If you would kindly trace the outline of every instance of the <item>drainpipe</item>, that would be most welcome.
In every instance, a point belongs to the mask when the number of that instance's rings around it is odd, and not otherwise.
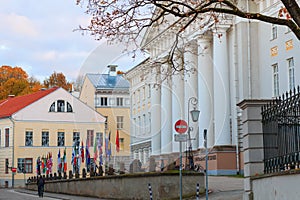
[[[240,98],[237,97],[239,97],[237,88],[239,85],[237,75],[238,77],[237,68],[238,70],[237,61],[237,42],[236,35],[237,37],[236,27],[234,26],[232,27],[234,35],[233,40],[233,55],[234,67],[233,65],[234,73],[234,81],[235,79],[234,85],[235,83],[233,93],[235,97],[234,102]],[[238,120],[238,110],[235,108],[232,113],[233,117],[232,115],[231,118],[235,132],[236,142],[236,174],[238,175],[240,172],[240,167],[239,162],[240,164],[239,153],[239,132],[237,120]],[[236,108],[236,105],[235,106]]]
[[[251,99],[252,98],[252,94],[251,79],[251,46],[250,29],[250,22],[251,24],[250,20],[248,20],[247,27],[247,59],[248,75],[248,99]],[[249,12],[249,0],[247,0],[247,12]]]
[[[10,117],[10,119],[13,125],[12,128],[12,162],[11,167],[14,167],[14,146],[15,148],[14,141],[14,134],[15,136],[14,131],[14,129],[15,125],[14,120]],[[14,175],[15,175],[13,171],[12,173],[12,188],[14,188]]]

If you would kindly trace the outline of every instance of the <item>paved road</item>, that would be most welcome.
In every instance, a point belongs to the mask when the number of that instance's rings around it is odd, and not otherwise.
[[[209,200],[242,200],[243,192],[243,178],[238,178],[222,176],[209,176],[209,189],[211,192],[209,195]],[[10,190],[4,189],[0,189],[0,200],[8,199],[21,200],[29,200],[40,199],[38,196],[36,191],[32,191],[21,189]],[[43,199],[48,200],[60,199],[67,200],[94,200],[99,198],[84,197],[68,195],[52,193],[45,192]],[[205,200],[205,195],[201,197],[200,196],[200,200]],[[189,200],[196,199],[195,198],[189,198]]]
[[[209,195],[209,200],[241,200],[243,199],[243,195],[244,179],[242,178],[229,177],[221,176],[209,176],[208,184],[209,186],[209,190],[211,190],[211,192]],[[206,199],[205,198],[205,196],[200,198],[200,200]]]

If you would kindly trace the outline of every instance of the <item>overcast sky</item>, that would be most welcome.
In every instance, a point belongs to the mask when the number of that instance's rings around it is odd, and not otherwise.
[[[92,36],[84,35],[79,31],[72,31],[80,25],[87,25],[89,21],[89,16],[84,13],[85,9],[76,5],[75,0],[0,0],[1,4],[0,9],[0,66],[5,65],[22,67],[30,76],[34,76],[41,81],[50,76],[54,71],[64,73],[69,81],[75,80],[79,73],[106,73],[107,65],[111,64],[115,64],[119,65],[119,69],[124,71],[129,69],[142,60],[141,58],[133,60],[128,56],[121,55],[124,48],[120,45],[116,46],[109,46],[103,41],[96,41]]]

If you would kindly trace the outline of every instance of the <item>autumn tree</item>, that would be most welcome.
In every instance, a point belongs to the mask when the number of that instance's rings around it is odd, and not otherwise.
[[[44,86],[47,88],[55,87],[55,86],[64,88],[65,90],[70,91],[72,90],[72,84],[68,82],[67,81],[65,75],[62,73],[58,73],[54,71],[54,73],[50,75],[50,77],[44,80]]]
[[[300,40],[300,11],[299,6],[296,0],[281,0],[282,6],[278,11],[278,15],[267,15],[257,12],[258,5],[257,1],[229,0],[100,0],[77,0],[77,5],[86,6],[86,13],[91,15],[90,24],[85,26],[79,26],[79,30],[90,33],[98,40],[105,39],[110,43],[119,42],[124,42],[129,45],[135,44],[137,49],[139,46],[138,38],[144,34],[149,27],[167,28],[173,29],[176,39],[167,59],[172,62],[174,54],[179,38],[183,36],[185,31],[196,23],[200,22],[204,23],[207,18],[216,25],[220,23],[229,16],[237,16],[249,20],[254,20],[288,27],[295,35]],[[204,26],[199,29],[206,27]]]
[[[193,22],[198,19],[201,19],[201,14],[208,13],[217,21],[214,22],[218,23],[220,19],[218,19],[218,14],[221,13],[233,15],[251,20],[257,20],[265,22],[289,27],[294,33],[299,40],[300,38],[300,9],[296,0],[280,0],[284,6],[278,12],[278,16],[269,16],[259,13],[255,10],[252,12],[246,9],[247,5],[242,3],[247,1],[231,0],[124,0],[77,0],[77,4],[83,4],[87,1],[87,8],[86,12],[92,16],[89,26],[80,29],[89,31],[99,39],[105,38],[111,41],[114,40],[121,40],[125,39],[128,41],[135,42],[137,37],[142,31],[144,29],[151,26],[166,22],[164,19],[169,15],[171,15],[179,19],[186,19],[187,21],[186,26],[182,27],[181,32],[185,29]]]
[[[28,76],[27,74],[22,68],[18,67],[13,67],[4,65],[0,67],[0,99],[5,99],[10,95],[14,95],[16,96],[30,93],[32,91],[28,90],[29,84],[27,78],[28,80]]]

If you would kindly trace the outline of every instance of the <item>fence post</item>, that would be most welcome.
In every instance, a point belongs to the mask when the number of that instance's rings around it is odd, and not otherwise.
[[[152,188],[150,183],[149,182],[148,187],[150,196],[150,200],[153,200]]]
[[[197,183],[196,190],[196,199],[199,200],[199,183]]]

